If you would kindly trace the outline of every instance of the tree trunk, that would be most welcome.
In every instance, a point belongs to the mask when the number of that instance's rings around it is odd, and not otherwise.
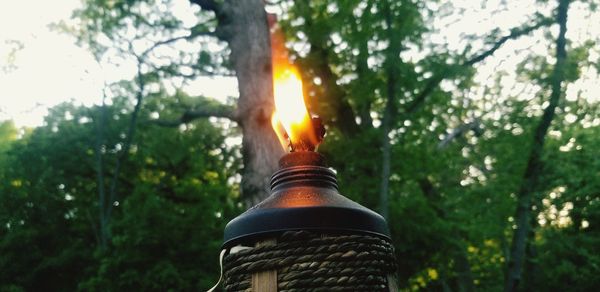
[[[277,168],[278,160],[284,153],[271,126],[270,119],[274,110],[272,76],[270,36],[267,17],[262,0],[246,0],[242,1],[228,0],[223,3],[222,10],[223,16],[219,23],[219,29],[229,44],[231,51],[231,62],[236,73],[240,94],[238,102],[237,115],[243,134],[242,147],[244,167],[242,178],[242,198],[245,203],[249,207],[259,202],[269,194],[269,188],[270,177]]]
[[[526,255],[525,269],[524,273],[525,279],[522,284],[525,291],[531,291],[535,290],[536,285],[538,276],[540,271],[539,266],[537,263],[538,259],[537,246],[535,242],[535,237],[536,235],[535,228],[530,228],[526,250]],[[530,223],[532,227],[537,225],[537,220],[536,216],[530,216]]]
[[[527,242],[527,238],[531,228],[530,223],[532,200],[533,193],[535,189],[539,179],[542,163],[541,158],[546,134],[553,119],[558,102],[562,93],[562,89],[561,85],[564,80],[564,67],[566,59],[566,41],[565,37],[569,0],[559,0],[558,11],[556,17],[556,21],[559,25],[559,33],[556,43],[556,63],[554,67],[551,82],[551,94],[548,107],[544,111],[542,118],[538,126],[535,130],[534,137],[529,158],[522,182],[518,194],[517,208],[515,216],[517,227],[513,235],[505,282],[505,291],[516,291],[520,281],[522,273]]]
[[[475,290],[471,268],[463,239],[459,236],[460,232],[454,227],[452,233],[457,236],[451,240],[457,244],[454,245],[455,249],[451,252],[455,262],[455,269],[457,276],[457,287],[459,292],[470,292]],[[435,211],[439,218],[444,220],[448,220],[447,210],[440,205],[442,202],[442,197],[439,191],[428,178],[421,178],[418,182],[423,195],[426,197],[429,204]]]
[[[313,19],[315,11],[311,6],[311,1],[297,1],[293,4],[301,9],[304,18],[308,44],[311,46],[308,55],[300,61],[305,63],[309,66],[314,75],[320,78],[322,83],[320,87],[323,89],[324,94],[318,97],[319,101],[315,104],[308,100],[309,104],[320,116],[326,124],[334,126],[346,137],[351,137],[357,134],[360,130],[352,107],[348,101],[346,92],[344,88],[338,84],[339,77],[332,69],[329,63],[331,48],[327,46],[327,41],[331,32],[320,27],[315,30],[315,25]]]
[[[104,144],[104,135],[106,120],[106,110],[105,95],[103,95],[99,115],[95,121],[96,127],[95,148],[96,176],[98,188],[98,209],[99,215],[98,219],[99,223],[98,238],[100,250],[106,251],[109,246],[111,240],[110,223],[114,204],[118,196],[118,185],[120,173],[122,166],[129,154],[129,150],[134,138],[138,118],[141,108],[144,95],[144,82],[141,70],[142,62],[140,58],[137,58],[138,63],[137,68],[137,77],[136,77],[138,88],[136,95],[136,102],[129,121],[126,137],[123,143],[123,148],[117,156],[114,170],[107,194],[105,186],[104,161],[102,151]]]
[[[475,289],[471,267],[469,261],[466,247],[461,244],[457,244],[456,250],[454,252],[454,260],[456,265],[457,281],[458,291],[463,292],[468,292],[475,291]]]
[[[231,113],[227,112],[226,117],[233,118],[238,122],[242,129],[242,149],[244,168],[242,174],[241,195],[246,207],[250,207],[268,196],[270,189],[270,176],[276,171],[279,158],[285,154],[272,128],[270,120],[274,110],[272,75],[271,44],[270,32],[263,0],[247,0],[241,1],[227,0],[223,2],[212,0],[189,0],[198,5],[204,10],[214,12],[218,23],[215,34],[220,39],[228,42],[230,50],[230,61],[236,74],[240,94],[235,112]],[[189,119],[191,120],[197,117],[212,116],[215,112],[204,112]]]
[[[106,216],[106,201],[104,179],[102,146],[104,143],[104,130],[106,119],[106,106],[105,101],[106,97],[103,93],[99,116],[95,122],[96,126],[95,156],[96,160],[96,170],[98,189],[99,217],[99,227],[98,234],[99,246],[102,251],[106,250],[108,235]]]
[[[382,132],[382,160],[381,181],[379,199],[380,214],[387,219],[389,211],[389,181],[391,170],[391,142],[389,136],[396,113],[395,101],[397,93],[398,69],[400,60],[399,55],[401,48],[400,40],[395,39],[394,26],[393,24],[390,3],[386,1],[384,8],[385,19],[387,26],[387,36],[390,44],[387,51],[386,62],[386,79],[387,93],[386,102],[381,124]]]

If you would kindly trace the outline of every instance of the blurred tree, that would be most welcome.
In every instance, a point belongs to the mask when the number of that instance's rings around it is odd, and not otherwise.
[[[510,244],[506,222],[512,222],[513,194],[519,187],[528,157],[514,145],[529,145],[522,132],[530,133],[537,121],[531,118],[531,110],[537,100],[523,103],[518,96],[509,96],[506,103],[494,101],[507,91],[505,83],[500,84],[501,71],[495,88],[485,88],[482,105],[467,96],[478,88],[472,81],[478,63],[484,62],[511,41],[548,28],[557,23],[556,15],[535,13],[521,26],[490,31],[486,38],[464,36],[468,41],[483,42],[482,50],[476,51],[469,45],[462,51],[454,52],[442,47],[430,46],[424,36],[430,36],[431,23],[446,13],[436,2],[336,1],[295,2],[293,6],[281,1],[280,8],[286,12],[284,25],[297,62],[302,65],[310,107],[329,123],[329,135],[321,149],[331,160],[338,173],[343,193],[373,208],[379,207],[383,215],[387,214],[397,241],[398,257],[401,261],[401,279],[405,279],[406,287],[467,291],[475,288],[501,290],[503,285],[496,280],[502,278]],[[550,11],[553,3],[540,3],[540,10]],[[379,184],[372,178],[374,173],[381,173]],[[543,68],[534,68],[535,74],[546,74]],[[544,87],[536,95],[541,96],[550,92]],[[569,70],[577,73],[583,62]],[[503,129],[515,129],[503,134]],[[415,60],[414,54],[424,55]]]
[[[569,0],[559,0],[556,16],[556,23],[560,26],[559,34],[556,41],[556,60],[550,80],[551,94],[549,99],[549,103],[544,110],[541,120],[537,126],[534,133],[534,139],[531,148],[524,176],[518,191],[517,209],[515,215],[516,227],[511,245],[511,251],[508,260],[508,266],[506,274],[506,281],[504,291],[516,291],[523,272],[523,267],[528,235],[531,228],[531,210],[534,203],[532,198],[534,190],[538,187],[538,183],[542,166],[542,154],[546,135],[554,117],[560,98],[563,93],[562,84],[565,80],[566,46],[567,14],[570,2]]]
[[[190,79],[199,76],[231,75],[233,70],[238,81],[239,93],[235,107],[219,104],[212,100],[213,107],[198,107],[194,110],[186,108],[177,119],[160,121],[156,123],[165,126],[177,126],[199,118],[214,117],[229,118],[241,126],[244,158],[244,167],[242,179],[242,195],[248,208],[268,195],[269,185],[268,179],[277,166],[277,162],[283,151],[271,127],[270,121],[273,110],[270,41],[264,4],[261,0],[242,1],[190,0],[191,9],[202,8],[196,13],[198,22],[190,25],[178,19],[169,9],[170,2],[146,1],[86,1],[83,9],[75,14],[82,21],[82,25],[73,31],[100,56],[114,50],[123,58],[132,53],[137,60],[139,74],[151,75],[163,82],[184,78]],[[226,61],[223,51],[216,51],[206,44],[227,42],[230,56]],[[188,50],[177,49],[183,43],[187,43]]]
[[[435,22],[466,13],[452,6],[459,3],[354,0],[282,1],[88,1],[76,15],[80,23],[70,28],[96,55],[100,61],[132,68],[132,79],[109,85],[103,106],[81,107],[66,103],[52,109],[43,127],[19,132],[9,121],[0,126],[0,291],[77,290],[202,290],[218,279],[217,259],[222,228],[231,217],[266,194],[266,183],[282,150],[273,137],[268,120],[272,111],[269,45],[265,6],[276,14],[288,38],[293,60],[302,68],[308,107],[324,119],[329,135],[320,149],[337,171],[343,194],[387,216],[395,242],[402,290],[460,291],[516,289],[523,291],[595,291],[599,285],[598,203],[600,199],[599,103],[577,84],[600,70],[597,37],[575,42],[575,35],[565,34],[567,3],[572,11],[596,11],[594,1],[537,1],[523,24],[459,36],[460,47],[432,42],[438,32]],[[185,83],[201,76],[235,76],[238,80],[240,96],[225,102],[185,93]],[[513,73],[494,69],[484,81],[475,77],[480,69],[503,53],[520,61]],[[542,45],[517,51],[513,45],[523,38]],[[190,20],[180,15],[174,5],[194,11]],[[242,149],[224,139],[242,135]],[[512,9],[501,2],[495,9]]]
[[[201,121],[175,131],[146,124],[138,127],[138,137],[144,142],[131,144],[129,155],[118,178],[121,182],[123,195],[114,204],[118,215],[112,224],[112,249],[100,257],[93,256],[99,239],[98,227],[93,215],[97,209],[95,161],[93,148],[96,128],[92,120],[105,110],[107,125],[105,134],[106,140],[100,147],[107,163],[106,176],[114,169],[115,159],[123,150],[122,134],[127,130],[132,107],[122,96],[103,109],[99,107],[87,108],[66,104],[53,108],[43,127],[37,128],[21,139],[11,142],[15,132],[10,123],[3,123],[1,145],[9,144],[9,148],[0,153],[2,183],[0,187],[0,221],[3,225],[0,231],[0,290],[54,291],[93,290],[122,290],[137,288],[153,291],[160,291],[175,287],[185,290],[200,290],[210,285],[217,277],[218,265],[214,262],[197,262],[203,258],[214,258],[220,247],[220,235],[225,223],[239,211],[235,205],[238,189],[233,178],[239,167],[237,149],[225,145],[223,130],[206,121]],[[150,96],[141,115],[147,115],[160,108],[167,112],[175,108],[176,102],[164,103],[155,96]]]

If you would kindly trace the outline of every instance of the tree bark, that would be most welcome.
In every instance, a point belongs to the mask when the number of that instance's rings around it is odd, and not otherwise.
[[[381,149],[382,153],[381,176],[381,181],[379,197],[379,201],[380,215],[387,219],[389,216],[389,182],[391,167],[391,145],[389,136],[391,125],[391,121],[393,113],[391,108],[394,101],[395,91],[393,83],[395,83],[395,77],[393,74],[388,76],[387,84],[388,90],[384,114],[382,121],[382,145]]]
[[[205,10],[214,12],[218,23],[215,35],[229,44],[231,65],[236,73],[240,95],[233,116],[242,128],[242,149],[244,168],[242,174],[241,193],[242,199],[248,208],[268,196],[270,189],[269,185],[270,177],[277,168],[279,159],[284,153],[271,126],[270,119],[274,110],[270,34],[266,13],[263,0],[246,0],[242,1],[228,0],[221,2],[210,0],[189,0]],[[189,120],[201,117],[214,115],[211,113],[204,113],[194,116],[188,116]]]
[[[122,150],[121,151],[117,158],[113,175],[110,185],[108,195],[108,200],[103,207],[105,208],[104,222],[100,222],[104,229],[101,236],[105,236],[105,246],[111,241],[111,235],[109,225],[114,205],[118,198],[118,185],[120,172],[124,162],[128,157],[130,148],[135,134],[138,116],[141,109],[144,96],[145,87],[145,83],[141,68],[144,60],[137,56],[137,81],[138,89],[136,95],[136,102],[132,112]]]
[[[365,41],[359,45],[359,53],[357,57],[357,72],[359,80],[368,80],[368,78],[375,78],[373,75],[369,76],[371,72],[368,66],[368,61],[367,63],[369,53],[368,51],[367,42]],[[361,121],[360,126],[361,130],[366,130],[373,127],[373,120],[371,116],[372,106],[372,101],[366,100],[362,103],[357,105],[358,115]]]
[[[327,47],[327,41],[330,35],[329,31],[322,27],[312,32],[315,28],[314,20],[312,19],[314,11],[311,5],[310,1],[296,1],[294,5],[300,7],[303,11],[307,36],[307,40],[310,46],[310,51],[303,61],[308,63],[315,75],[321,79],[324,95],[319,97],[320,101],[313,105],[316,109],[325,123],[336,127],[344,136],[349,137],[355,136],[360,130],[356,121],[356,117],[352,107],[347,99],[347,95],[345,89],[337,83],[339,77],[332,69],[329,63],[329,56],[331,49]]]
[[[331,107],[331,111],[323,111],[331,113],[322,117],[325,121],[335,126],[341,133],[347,137],[355,136],[360,130],[355,117],[354,111],[346,98],[345,90],[337,83],[338,77],[331,68],[328,61],[328,57],[329,51],[320,44],[309,37],[309,41],[311,48],[308,57],[312,59],[313,67],[315,73],[322,81],[322,85],[326,94],[323,98],[327,98],[327,101],[320,102],[317,106],[322,107],[327,105]]]
[[[237,112],[234,106],[223,104],[218,103],[204,102],[204,103],[189,109],[182,113],[182,114],[179,118],[172,120],[165,120],[161,119],[157,120],[152,120],[148,121],[148,123],[157,125],[165,127],[177,127],[183,124],[189,123],[197,119],[210,117],[225,118],[229,119],[229,120],[238,122]]]
[[[226,0],[223,5],[221,10],[224,16],[219,22],[219,30],[229,44],[231,51],[230,59],[237,77],[240,94],[237,107],[238,119],[243,132],[242,145],[243,159],[244,165],[241,188],[242,198],[248,207],[252,206],[268,196],[270,177],[277,168],[279,158],[285,153],[271,126],[270,120],[274,109],[270,37],[266,11],[262,0],[246,0],[242,1]]]
[[[105,101],[106,97],[103,93],[99,116],[95,122],[96,126],[95,156],[96,160],[96,169],[98,189],[99,219],[98,242],[101,250],[106,250],[108,237],[106,215],[106,202],[104,178],[102,146],[104,143],[104,129],[106,118],[106,106]]]
[[[564,67],[566,60],[566,37],[565,39],[569,0],[559,0],[558,9],[556,16],[556,21],[559,25],[559,34],[556,40],[556,61],[551,79],[551,95],[549,100],[549,104],[544,111],[542,118],[535,131],[528,161],[522,182],[518,192],[517,208],[515,216],[516,228],[514,232],[513,237],[505,280],[505,291],[516,291],[522,275],[527,239],[531,227],[530,222],[533,192],[534,192],[538,182],[541,170],[542,162],[541,158],[546,134],[555,114],[555,110],[562,94],[562,83],[564,80]]]
[[[538,264],[537,265],[538,257],[537,246],[535,240],[536,233],[534,228],[530,228],[530,233],[529,231],[525,257],[526,255],[525,269],[524,276],[525,280],[522,284],[522,288],[526,291],[531,291],[535,290],[536,285],[538,276],[540,272],[540,268]],[[530,226],[534,227],[538,224],[536,216],[530,216]]]
[[[382,144],[381,148],[382,154],[382,160],[381,181],[379,199],[380,214],[387,219],[389,211],[389,182],[391,167],[391,143],[389,135],[397,110],[396,106],[397,82],[399,77],[398,68],[401,61],[399,57],[401,49],[401,41],[395,38],[394,25],[392,18],[392,14],[389,2],[386,2],[384,8],[385,21],[387,25],[387,36],[390,44],[387,50],[386,59],[386,102],[381,124],[382,134]]]
[[[368,39],[364,38],[358,44],[358,54],[356,58],[356,72],[359,80],[369,80],[376,79],[375,75],[368,65],[369,52],[368,45]],[[357,115],[360,119],[360,129],[363,131],[373,128],[373,121],[371,116],[372,104],[372,99],[365,98],[356,103],[356,107]],[[351,89],[359,96],[368,96],[373,94],[370,90],[371,86],[364,83],[362,83],[355,89]],[[350,21],[350,25],[352,33],[358,35],[362,33],[365,28],[359,25],[363,19],[359,18]],[[368,1],[364,11],[370,11],[374,3],[372,1]]]

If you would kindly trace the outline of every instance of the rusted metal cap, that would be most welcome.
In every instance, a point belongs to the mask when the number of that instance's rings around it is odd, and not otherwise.
[[[224,235],[224,247],[240,244],[249,244],[281,232],[293,230],[316,230],[328,233],[362,233],[391,238],[387,223],[383,217],[369,209],[339,194],[335,173],[327,167],[324,157],[316,152],[308,151],[287,153],[279,162],[280,169],[271,177],[271,195],[263,201],[229,222],[225,228]]]

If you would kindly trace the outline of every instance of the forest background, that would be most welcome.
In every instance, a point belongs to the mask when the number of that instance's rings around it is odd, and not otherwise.
[[[219,279],[218,257],[224,224],[268,194],[267,182],[283,152],[272,131],[271,30],[276,26],[284,32],[291,59],[301,70],[308,109],[322,117],[329,134],[319,149],[337,172],[342,194],[386,216],[391,227],[399,268],[398,274],[402,291],[594,291],[600,287],[600,45],[598,0],[508,1],[424,1],[326,0],[304,1],[270,0],[84,0],[69,19],[54,21],[49,28],[76,41],[97,69],[109,74],[98,89],[48,108],[42,123],[27,127],[9,119],[0,122],[0,291],[203,291]],[[14,96],[2,92],[2,110],[19,101],[18,92],[34,89],[43,96],[45,86],[69,87],[43,82],[68,73],[68,67],[38,67],[43,73],[25,84],[5,82],[20,71],[27,45],[17,38],[4,41],[0,57],[2,88],[14,88]]]

